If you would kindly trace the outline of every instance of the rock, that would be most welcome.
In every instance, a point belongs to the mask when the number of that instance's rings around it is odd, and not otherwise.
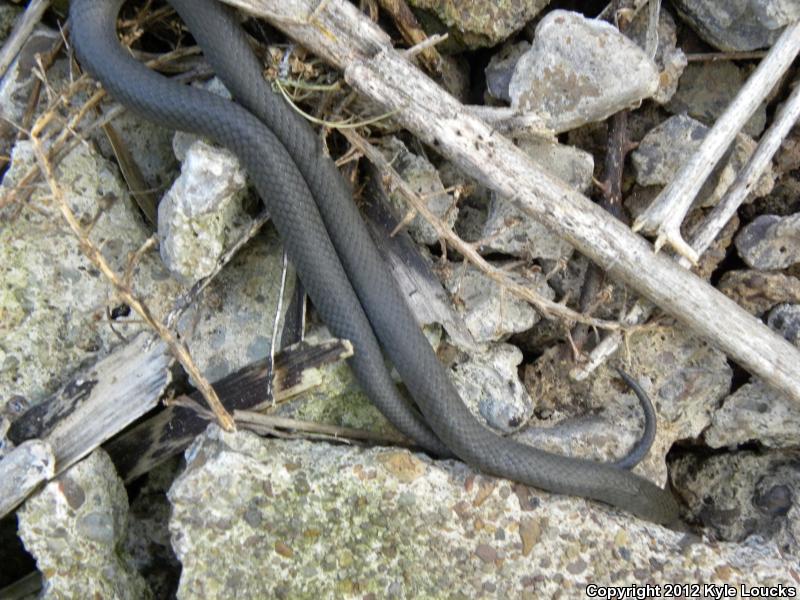
[[[0,4],[0,44],[3,44],[6,40],[12,29],[18,16],[22,11],[21,7],[8,3]]]
[[[372,403],[360,387],[347,363],[341,361],[327,368],[320,370],[321,379],[319,384],[278,407],[276,414],[299,419],[361,429],[383,434],[394,433],[394,428]],[[310,331],[304,338],[311,343],[331,338],[327,328],[320,326]]]
[[[492,194],[489,212],[481,237],[487,241],[479,248],[483,252],[499,252],[528,259],[539,258],[556,260],[569,258],[572,253],[572,246],[558,237],[504,198],[499,198],[496,194]],[[550,174],[563,180],[579,191],[587,191],[591,185],[594,163],[592,156],[583,150],[560,144],[534,140],[522,140],[518,146],[536,163]]]
[[[246,175],[235,155],[226,149],[216,148],[198,139],[186,151],[180,174],[158,206],[158,225],[161,257],[171,273],[188,286],[209,275],[217,265],[220,257],[244,232],[252,221],[242,207],[246,186]]]
[[[768,316],[767,320],[767,324],[786,338],[790,342],[800,347],[800,304],[782,304],[775,307]]]
[[[174,546],[183,566],[178,598],[200,598],[212,590],[225,597],[387,597],[520,598],[581,596],[587,584],[633,585],[648,581],[724,581],[733,586],[744,583],[796,585],[790,574],[795,562],[781,556],[774,545],[711,543],[634,519],[624,513],[584,500],[545,493],[506,481],[476,474],[458,462],[437,462],[405,450],[378,448],[370,449],[307,442],[260,439],[250,433],[225,434],[214,426],[189,450],[187,469],[169,491],[173,509],[170,525]]]
[[[178,323],[178,329],[191,351],[196,363],[208,380],[214,381],[268,355],[280,289],[283,249],[275,230],[267,224],[260,234],[248,242],[216,277],[214,281],[205,291],[200,301],[193,304]],[[290,270],[287,274],[284,295],[283,311],[279,317],[282,321],[293,292],[295,278]]]
[[[677,91],[666,107],[673,114],[687,113],[708,126],[713,126],[737,94],[747,79],[745,72],[732,61],[717,61],[713,62],[695,62],[687,66],[681,77]],[[756,139],[764,129],[766,122],[766,104],[762,103],[744,127],[743,132]]]
[[[102,597],[137,600],[151,597],[150,591],[143,579],[129,564],[121,545],[127,528],[128,504],[125,489],[117,476],[112,462],[102,450],[98,449],[45,486],[40,492],[30,497],[18,512],[19,532],[27,550],[36,557],[38,569],[44,575],[44,590],[40,598],[87,598]]]
[[[782,269],[792,265],[800,261],[800,213],[796,213],[790,216],[782,217],[774,215],[761,215],[743,228],[735,238],[735,245],[740,256],[748,266],[759,270]]]
[[[453,297],[455,306],[462,315],[469,331],[476,342],[481,343],[506,340],[511,334],[526,331],[540,320],[540,316],[529,303],[518,298],[503,288],[476,268],[470,265],[450,269],[446,284],[448,289]],[[513,271],[506,271],[510,278],[518,284],[531,288],[541,295],[549,299],[554,298],[554,293],[548,286],[541,273],[533,272],[524,275]],[[506,263],[493,263],[492,266],[502,270]]]
[[[635,171],[637,183],[642,186],[666,185],[670,183],[687,158],[697,150],[708,132],[708,127],[685,114],[671,117],[647,133],[631,156]],[[699,192],[694,207],[705,207],[714,206],[724,194],[755,149],[755,144],[752,139],[740,134],[737,138],[727,160],[721,160]],[[771,192],[774,181],[774,173],[769,167],[762,175],[748,197],[748,201]]]
[[[458,167],[451,162],[446,161],[437,169],[444,187],[454,189],[454,195],[458,200],[459,213],[454,228],[460,237],[466,241],[477,242],[481,238],[484,225],[487,219],[488,209],[491,200],[492,192],[467,175]]]
[[[518,369],[523,360],[523,355],[517,347],[509,344],[493,344],[480,353],[474,352],[468,357],[458,360],[451,369],[453,381],[461,399],[475,415],[479,415],[492,427],[503,433],[509,433],[515,431],[531,416],[532,402],[519,378]]]
[[[786,395],[768,386],[760,380],[754,378],[752,382],[745,384],[724,400],[721,406],[713,413],[711,425],[704,434],[704,438],[709,446],[716,448],[729,447],[753,441],[772,448],[792,448],[797,446],[798,435],[800,431],[800,408],[797,403]],[[771,310],[767,319],[767,324],[791,342],[800,347],[800,304],[780,304]]]
[[[3,343],[0,351],[0,406],[19,395],[34,405],[58,388],[79,365],[102,358],[119,342],[119,334],[130,338],[146,327],[136,313],[117,299],[111,285],[85,257],[48,189],[39,185],[12,225],[0,229],[0,278],[4,286],[0,298],[0,314]],[[101,249],[106,261],[122,277],[131,255],[150,237],[115,167],[96,152],[91,144],[77,144],[57,165],[56,176],[65,198],[83,224],[93,223],[90,239]],[[164,318],[178,289],[155,252],[143,254],[134,271],[133,281],[137,295],[146,300],[156,319]],[[35,161],[30,143],[23,140],[15,146],[11,166],[0,187],[0,196],[14,187]]]
[[[451,196],[447,193],[435,168],[425,157],[410,152],[399,138],[392,137],[382,140],[381,151],[401,176],[426,203],[429,209],[449,227],[453,226],[458,215],[458,211]],[[407,227],[409,233],[414,240],[423,245],[433,245],[438,243],[439,237],[434,228],[418,213]],[[401,221],[411,208],[399,192],[390,191],[389,196],[390,204]]]
[[[641,436],[644,416],[635,397],[614,371],[608,367],[598,370],[594,376],[580,382],[573,381],[569,374],[574,365],[569,354],[559,347],[553,347],[524,369],[523,381],[535,404],[535,417],[518,438],[552,452],[606,461],[620,459]],[[630,363],[619,365],[634,378],[651,398],[657,413],[657,435],[649,454],[637,469],[659,482],[666,480],[665,456],[676,441],[697,437],[709,426],[713,411],[730,391],[732,372],[725,356],[680,327],[667,327],[630,336],[625,356],[631,356]]]
[[[714,411],[710,427],[703,433],[705,442],[713,448],[727,448],[754,441],[772,448],[791,448],[796,446],[800,429],[800,409],[791,398],[769,387],[758,379],[742,386],[724,400],[720,408]]]
[[[114,118],[112,125],[141,172],[148,189],[160,197],[167,191],[178,173],[178,163],[173,152],[172,142],[175,132],[158,126],[127,111]],[[110,160],[114,160],[114,153],[107,137],[102,130],[98,130],[91,136],[101,154]]]
[[[677,29],[672,15],[662,6],[660,11],[657,32],[658,41],[654,60],[660,71],[658,89],[652,99],[659,104],[663,104],[669,101],[676,91],[679,80],[687,65],[688,61],[682,50],[677,47]],[[645,48],[649,19],[647,10],[641,10],[625,31],[626,35],[636,42],[641,48]]]
[[[488,216],[488,207],[486,202],[482,201],[476,201],[472,198],[468,198],[459,204],[459,215],[454,227],[455,232],[465,241],[472,243],[480,242],[482,235]]]
[[[37,54],[48,52],[59,38],[59,33],[40,24],[32,32],[22,46],[19,52],[0,81],[0,154],[7,156],[11,155],[12,145],[18,133],[17,126],[21,126],[27,108],[30,95],[37,80],[35,73]],[[7,4],[1,4],[5,11],[1,15],[7,18],[19,10]],[[48,76],[56,78],[59,69],[53,69]],[[13,25],[6,22],[0,28],[8,27],[9,31]]]
[[[793,0],[676,0],[673,4],[683,19],[708,43],[723,51],[748,51],[770,46],[776,41],[784,26],[800,18],[800,4]]]
[[[10,442],[3,442],[11,422],[3,415],[0,419],[0,476],[0,515],[4,516],[12,512],[22,500],[44,483],[53,477],[55,473],[55,458],[52,447],[48,443],[38,439],[30,439],[13,448],[6,446],[13,446]]]
[[[718,539],[757,544],[763,548],[775,544],[788,559],[796,562],[798,555],[797,539],[800,535],[800,455],[797,450],[762,452],[742,452],[701,456],[687,455],[675,460],[672,479],[675,487],[679,489],[691,508],[692,518],[700,521]],[[759,569],[754,566],[751,572],[759,574]]]
[[[415,8],[431,11],[448,27],[456,30],[458,39],[470,48],[485,46],[493,46],[505,40],[519,30],[548,4],[549,0],[410,0],[410,4]]]
[[[496,99],[511,103],[511,99],[509,93],[509,85],[519,58],[530,49],[531,44],[526,41],[521,41],[511,44],[507,44],[497,53],[492,56],[485,70],[485,74],[488,93]]]
[[[635,171],[637,184],[644,186],[667,185],[687,158],[697,150],[708,132],[708,128],[698,121],[685,115],[671,117],[647,133],[631,156]]]
[[[538,24],[531,49],[519,59],[509,86],[512,107],[519,110],[539,114],[544,120],[547,127],[556,131],[565,131],[593,121],[600,121],[653,95],[658,89],[658,69],[636,44],[606,22],[588,19],[577,13],[555,10],[550,13]]]
[[[782,216],[788,216],[795,213],[800,212],[800,179],[788,173],[777,180],[771,193],[748,204],[742,205],[739,210],[739,216],[745,222],[750,222],[760,215],[767,214]]]
[[[718,289],[752,314],[759,316],[778,304],[785,303],[800,304],[800,279],[777,272],[762,272],[747,270],[728,271],[724,274],[718,285]]]

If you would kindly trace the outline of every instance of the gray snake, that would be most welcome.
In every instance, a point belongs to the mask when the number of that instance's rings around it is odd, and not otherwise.
[[[114,98],[139,115],[165,127],[191,132],[211,139],[237,154],[271,215],[289,257],[317,311],[335,336],[351,340],[356,351],[349,363],[365,392],[389,421],[432,453],[442,456],[454,455],[480,470],[553,492],[592,498],[629,511],[645,519],[667,524],[677,523],[679,509],[672,495],[649,481],[615,465],[552,454],[494,434],[478,422],[462,402],[383,263],[353,200],[350,189],[306,122],[276,96],[261,76],[261,67],[232,12],[213,0],[170,0],[236,101],[228,101],[206,91],[177,84],[139,64],[120,44],[116,35],[116,17],[124,0],[72,0],[70,10],[73,43],[80,62]],[[381,347],[396,368],[418,409],[405,400],[392,382]]]

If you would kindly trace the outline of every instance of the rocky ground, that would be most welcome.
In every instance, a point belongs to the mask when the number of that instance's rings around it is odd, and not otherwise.
[[[635,303],[635,294],[608,280],[581,306],[590,263],[572,247],[385,117],[369,125],[370,141],[439,220],[433,224],[411,210],[395,184],[386,200],[434,278],[436,305],[415,308],[465,403],[488,428],[553,452],[601,460],[618,459],[640,437],[643,420],[636,400],[612,367],[624,366],[652,397],[659,420],[654,446],[635,472],[672,489],[683,505],[686,531],[671,531],[590,501],[545,493],[391,445],[392,429],[358,388],[344,362],[328,368],[314,388],[272,409],[271,414],[386,435],[386,446],[233,434],[212,425],[184,453],[132,482],[123,483],[106,451],[99,449],[43,487],[0,524],[0,597],[95,598],[317,597],[378,598],[578,598],[592,585],[709,584],[741,593],[752,586],[800,587],[800,407],[667,316],[655,311],[648,324],[631,329],[614,357],[583,379],[575,375],[603,334],[540,313],[442,241],[435,225],[449,226],[510,281],[598,318],[615,321]],[[235,156],[200,139],[154,127],[103,100],[97,110],[113,115],[112,129],[90,126],[98,111],[73,119],[97,91],[62,46],[58,2],[29,37],[0,84],[0,457],[14,446],[2,438],[13,419],[148,326],[119,296],[66,225],[55,197],[38,175],[34,146],[24,131],[48,113],[55,124],[45,130],[44,145],[53,152],[58,187],[106,259],[161,321],[198,281],[211,280],[173,324],[205,377],[213,382],[271,353],[275,316],[282,320],[296,285],[290,267],[282,294],[282,247]],[[596,200],[607,200],[615,178],[623,199],[619,217],[629,223],[642,213],[699,145],[785,26],[800,19],[797,0],[673,0],[662,3],[654,38],[645,2],[622,2],[617,27],[597,18],[605,3],[537,0],[407,0],[425,34],[449,33],[438,47],[438,82],[465,104],[535,116],[536,128],[506,122],[504,131],[538,166]],[[787,340],[800,347],[800,131],[799,126],[790,133],[742,206],[700,261],[697,273]],[[364,120],[381,112],[347,90],[339,74],[253,19],[246,23],[270,76],[321,84],[294,97],[300,108],[327,120]],[[800,74],[796,64],[748,121],[701,191],[685,223],[687,232],[717,205],[756,147]],[[158,5],[128,13],[120,31],[146,57],[175,48],[178,18]],[[365,164],[333,128],[320,137],[357,187]],[[186,53],[168,64],[214,92],[228,94],[198,54]],[[361,2],[401,46],[396,2]],[[0,0],[0,41],[7,37],[22,7]],[[622,169],[609,171],[604,158],[614,149],[629,152]],[[310,307],[307,340],[329,337]],[[608,134],[621,111],[627,119],[622,140]],[[146,185],[138,187],[123,173],[132,162]],[[176,371],[173,395],[192,384]],[[142,188],[159,204],[149,219]]]

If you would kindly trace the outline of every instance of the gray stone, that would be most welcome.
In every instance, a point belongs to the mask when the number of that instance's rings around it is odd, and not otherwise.
[[[668,119],[647,133],[631,156],[636,174],[637,184],[644,186],[665,185],[669,183],[688,156],[695,152],[707,134],[709,128],[687,115],[679,115]]]
[[[657,32],[658,41],[654,60],[659,69],[659,87],[652,99],[659,104],[663,104],[669,101],[677,89],[679,80],[687,65],[688,61],[682,50],[677,47],[677,29],[672,15],[662,6],[660,11]],[[641,10],[625,31],[626,35],[638,43],[640,47],[645,48],[649,16],[649,11]]]
[[[704,438],[709,446],[717,448],[734,446],[748,442],[754,441],[772,448],[796,448],[800,433],[800,408],[797,403],[786,395],[768,386],[760,380],[755,379],[741,387],[725,399],[720,407],[713,413],[711,425],[704,434]],[[800,304],[780,304],[771,310],[767,319],[767,324],[794,344],[800,346]]]
[[[280,288],[283,248],[275,230],[268,224],[260,234],[248,242],[226,266],[204,292],[200,302],[195,302],[186,312],[178,324],[178,329],[191,351],[194,359],[201,371],[210,381],[214,381],[268,355]],[[294,287],[294,277],[291,270],[287,274],[283,310],[287,309]]]
[[[18,512],[19,532],[27,550],[36,558],[38,568],[44,578],[44,586],[41,598],[87,598],[102,597],[137,600],[151,597],[150,591],[143,579],[128,563],[128,557],[121,547],[126,532],[128,516],[127,495],[111,461],[103,450],[98,449],[45,486],[41,491],[30,497]]]
[[[561,348],[553,347],[524,369],[523,381],[530,395],[535,401],[535,416],[518,438],[552,452],[606,461],[620,459],[641,436],[644,418],[637,400],[613,369],[606,366],[584,381],[576,382],[569,376],[574,364],[570,355]],[[676,441],[698,437],[710,424],[713,412],[730,390],[732,371],[724,355],[679,327],[663,327],[655,331],[645,331],[628,337],[625,356],[631,358],[620,366],[639,382],[654,404],[658,418],[656,438],[648,455],[638,468],[656,481],[665,481],[667,472],[666,455]]]
[[[556,260],[568,258],[572,253],[572,246],[552,233],[545,227],[517,208],[510,202],[493,194],[487,219],[481,237],[487,241],[481,247],[481,252],[498,252],[530,259],[539,258]],[[579,191],[585,192],[591,186],[594,164],[592,156],[587,152],[570,146],[538,140],[522,140],[518,146],[536,163],[553,176],[561,179]]]
[[[381,433],[391,433],[395,429],[372,403],[360,387],[347,363],[341,361],[329,367],[321,370],[319,384],[306,391],[277,408],[277,414],[299,419],[361,429]],[[305,339],[310,343],[322,341],[331,337],[327,329],[323,325],[310,330]]]
[[[636,182],[642,186],[666,185],[670,183],[684,162],[698,149],[709,130],[704,124],[684,114],[671,117],[647,133],[631,156],[636,174]],[[708,207],[716,205],[751,155],[755,148],[755,141],[739,133],[727,158],[721,160],[699,192],[694,207]],[[768,194],[774,185],[775,173],[768,167],[757,182],[746,201]]]
[[[463,317],[468,329],[476,342],[481,343],[506,340],[511,334],[528,330],[539,321],[540,317],[530,304],[518,298],[502,288],[495,282],[473,266],[465,264],[450,270],[446,283],[447,287],[454,299],[454,304]],[[508,276],[517,283],[530,288],[546,298],[552,299],[554,294],[547,284],[542,274],[538,272],[525,274],[508,271]],[[493,263],[494,268],[503,269],[506,263]]]
[[[530,418],[533,405],[527,392],[519,379],[518,370],[523,358],[521,351],[515,346],[508,344],[493,344],[478,352],[472,352],[470,356],[459,360],[451,367],[452,379],[461,399],[472,411],[474,415],[479,415],[492,427],[504,433],[510,433],[516,430]]]
[[[210,590],[223,597],[352,597],[501,598],[580,597],[588,583],[630,585],[651,581],[718,581],[721,576],[733,587],[743,583],[796,585],[790,573],[795,562],[782,557],[774,545],[711,543],[634,519],[628,515],[585,500],[546,493],[476,473],[456,461],[435,461],[400,449],[365,449],[299,441],[266,440],[245,432],[226,434],[213,426],[190,450],[187,469],[169,491],[173,509],[170,525],[173,543],[183,567],[178,597],[207,598]]]
[[[737,94],[747,79],[745,72],[732,61],[716,61],[712,62],[696,62],[687,66],[680,79],[677,91],[666,107],[673,114],[687,113],[708,126],[713,126]],[[758,137],[764,129],[766,122],[766,104],[762,103],[742,129],[750,137]]]
[[[736,270],[725,273],[717,286],[720,291],[734,300],[747,311],[757,316],[761,315],[775,306],[782,303],[800,304],[800,279],[777,272],[763,272],[752,270]]]
[[[454,195],[458,200],[459,213],[454,228],[459,236],[467,242],[477,242],[481,237],[488,213],[488,207],[491,200],[492,192],[467,175],[458,167],[451,162],[447,161],[437,168],[444,187],[455,189]]]
[[[550,0],[410,0],[410,4],[416,8],[431,11],[448,27],[456,31],[459,40],[471,48],[497,45],[519,30],[548,4]]]
[[[5,42],[13,27],[18,16],[22,12],[22,8],[16,5],[6,2],[0,3],[0,44]]]
[[[49,52],[59,37],[59,33],[39,24],[32,32],[22,46],[17,56],[10,64],[5,74],[0,81],[0,153],[7,156],[11,154],[13,142],[16,138],[24,116],[34,84],[37,80],[35,70],[37,66],[36,59],[36,54]],[[47,74],[54,79],[58,77],[59,68],[54,68]],[[60,61],[58,67],[63,67],[65,61]],[[9,17],[10,8],[4,14]]]
[[[800,453],[796,450],[765,452],[738,452],[703,456],[685,455],[675,461],[672,480],[690,508],[691,518],[703,524],[716,539],[757,544],[762,547],[777,546],[788,560],[796,563],[799,554],[797,541],[800,536]],[[760,569],[754,565],[750,571],[757,575]]]
[[[723,51],[748,51],[770,46],[776,41],[784,26],[800,18],[800,4],[795,0],[675,0],[674,5],[683,19],[708,43]]]
[[[586,18],[577,13],[556,10],[548,14],[538,25],[531,49],[519,59],[509,87],[513,108],[527,112],[534,112],[543,118],[547,127],[557,131],[571,129],[590,122],[602,120],[653,95],[658,90],[658,68],[637,45],[608,23]]]
[[[251,219],[244,210],[242,204],[246,189],[246,176],[236,157],[229,150],[213,147],[198,139],[187,149],[182,163],[181,174],[160,202],[158,210],[158,225],[161,255],[164,262],[176,278],[189,285],[209,275],[217,265],[220,257],[242,234],[251,223]]]
[[[742,386],[724,400],[721,406],[713,413],[710,427],[704,433],[704,438],[707,444],[714,448],[724,448],[754,441],[773,448],[787,448],[796,447],[800,432],[800,407],[789,397],[769,387],[758,379]]]
[[[488,93],[493,97],[510,103],[509,86],[514,70],[519,59],[522,55],[530,49],[531,44],[526,41],[522,41],[511,44],[507,44],[497,53],[492,56],[485,70],[485,74]]]
[[[741,230],[735,239],[735,245],[740,256],[750,267],[761,270],[778,269],[783,269],[800,261],[800,213],[796,213],[787,217],[781,217],[774,215],[761,215],[755,219]]]
[[[0,117],[15,124],[20,124],[27,107],[29,97],[34,84],[37,79],[35,72],[37,67],[36,54],[48,52],[60,37],[58,32],[39,24],[30,34],[4,76],[0,82]]]
[[[425,157],[410,152],[402,141],[394,137],[383,139],[381,146],[382,152],[401,176],[409,185],[426,203],[428,208],[448,226],[452,228],[459,214],[452,197],[447,193],[435,168]],[[433,245],[438,243],[439,237],[434,228],[418,213],[407,226],[408,231],[412,238],[420,244]],[[390,191],[389,200],[398,218],[402,220],[411,208],[399,192]]]
[[[767,320],[768,325],[786,338],[790,342],[800,347],[800,304],[781,304],[772,309],[769,314]]]
[[[172,142],[175,132],[158,126],[127,111],[114,118],[112,125],[141,172],[147,188],[159,197],[167,191],[178,173],[178,163],[173,152]],[[110,160],[114,160],[114,152],[103,130],[97,130],[92,136],[101,154]]]
[[[120,304],[110,284],[83,254],[77,240],[67,225],[56,202],[46,187],[39,185],[12,225],[0,228],[0,279],[4,282],[0,298],[0,329],[3,333],[0,357],[0,407],[17,395],[34,404],[59,387],[80,364],[102,358],[119,342],[119,335],[133,336],[146,327],[133,310],[108,317]],[[83,224],[93,223],[90,238],[101,250],[106,260],[121,277],[131,256],[150,237],[115,167],[96,152],[91,144],[77,144],[57,165],[56,176],[66,200]],[[170,277],[156,253],[150,251],[142,256],[135,269],[133,283],[138,296],[144,298],[157,320],[165,316],[179,287]],[[15,146],[11,165],[0,187],[0,196],[14,187],[35,161],[30,143],[24,140]]]

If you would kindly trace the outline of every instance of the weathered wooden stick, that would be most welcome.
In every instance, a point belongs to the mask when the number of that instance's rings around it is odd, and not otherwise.
[[[205,429],[209,421],[203,410],[198,411],[188,405],[194,403],[199,407],[206,408],[199,391],[179,399],[179,404],[168,407],[107,444],[105,448],[116,465],[121,477],[127,482],[145,473],[164,461],[180,452],[199,434]],[[276,401],[282,401],[321,383],[320,368],[351,356],[353,352],[352,346],[348,340],[332,339],[316,345],[298,344],[275,355],[274,396]],[[218,395],[226,410],[257,410],[265,404],[267,395],[267,358],[251,364],[213,384]]]
[[[436,277],[407,232],[401,231],[392,236],[399,222],[389,208],[389,202],[377,169],[373,167],[370,171],[363,209],[377,247],[410,307],[418,323],[423,326],[437,323],[443,326],[452,340],[462,347],[467,348],[473,347],[475,343],[463,319],[453,308],[452,303],[440,280]]]
[[[15,25],[11,33],[0,51],[0,79],[4,76],[7,70],[36,26],[41,20],[44,13],[50,6],[50,0],[32,0],[24,12]]]
[[[49,399],[33,407],[12,423],[8,436],[11,441],[18,445],[28,440],[39,439],[46,441],[52,446],[56,461],[56,476],[157,405],[161,394],[170,380],[168,368],[172,360],[163,342],[154,339],[150,333],[142,332],[138,336],[71,380]]]
[[[172,360],[163,342],[154,340],[151,334],[143,331],[131,342],[119,348],[87,370],[81,372],[47,400],[35,406],[12,423],[7,437],[21,448],[27,440],[41,440],[50,447],[55,464],[48,478],[56,476],[100,445],[156,406],[163,391],[170,380],[169,367]],[[6,464],[7,457],[0,463],[1,469],[11,468],[13,463]],[[6,494],[0,493],[0,505],[5,506],[7,501]],[[14,499],[17,504],[24,499],[26,495]],[[10,476],[7,470],[1,477]]]
[[[247,425],[258,433],[267,433],[279,430],[289,430],[308,435],[323,437],[328,440],[339,440],[346,442],[353,440],[383,444],[392,444],[410,447],[415,445],[412,441],[398,433],[380,434],[372,431],[300,420],[272,415],[246,410],[234,410],[234,419],[238,425]]]
[[[708,133],[698,149],[683,165],[673,179],[646,210],[634,221],[633,231],[657,232],[656,250],[666,242],[695,265],[698,259],[697,252],[682,239],[680,227],[697,194],[714,168],[742,128],[790,66],[800,50],[800,21],[787,27],[767,55]]]
[[[691,240],[691,246],[698,256],[702,255],[733,216],[751,191],[800,116],[800,79],[775,118],[773,123],[761,138],[756,149],[734,182],[717,205],[711,212],[698,232]],[[679,263],[685,267],[689,267],[689,261],[683,257]]]
[[[800,116],[800,81],[797,81],[794,89],[775,118],[774,122],[760,140],[758,146],[748,162],[718,204],[706,218],[700,229],[691,239],[690,244],[699,257],[704,253],[737,210],[770,162],[778,148]],[[570,376],[577,381],[585,379],[601,364],[609,357],[615,353],[622,341],[622,333],[615,331],[609,333],[592,351],[587,362],[571,369]],[[645,322],[652,312],[652,305],[644,306],[638,301],[624,319],[625,325],[634,325]],[[680,257],[679,264],[688,269],[692,263],[685,257]]]
[[[566,240],[616,278],[642,294],[722,350],[747,369],[800,402],[800,351],[729,299],[664,255],[654,253],[649,244],[566,184],[544,172],[517,147],[475,117],[468,110],[400,56],[392,47],[390,37],[345,0],[224,0],[268,20],[321,57],[345,71],[345,78],[354,88],[387,108],[407,129],[486,185],[511,201]]]
[[[39,484],[52,478],[55,473],[55,459],[52,448],[45,442],[38,440],[31,440],[16,447],[0,460],[0,519],[17,507]]]

